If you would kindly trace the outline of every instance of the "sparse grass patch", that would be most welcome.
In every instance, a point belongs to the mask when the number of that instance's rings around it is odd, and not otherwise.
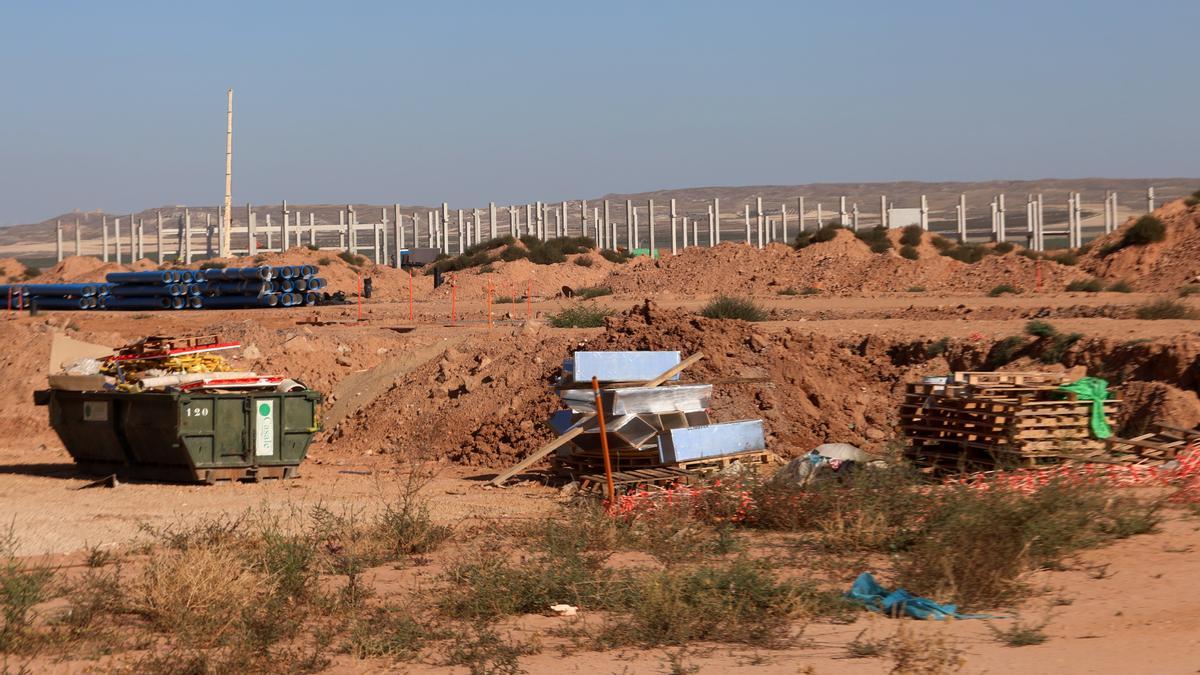
[[[199,269],[203,270],[212,269],[223,269],[227,267],[226,263],[218,261],[207,261],[200,264]]]
[[[479,267],[477,271],[481,274],[488,274],[494,272],[495,270],[494,266],[490,262]]]
[[[1177,291],[1178,297],[1184,298],[1200,293],[1200,283],[1182,285]]]
[[[353,267],[360,267],[365,265],[368,263],[368,259],[362,255],[351,253],[349,250],[338,253],[337,255],[342,261]]]
[[[1129,293],[1135,291],[1131,284],[1123,280],[1118,280],[1109,285],[1106,289],[1108,292]]]
[[[914,246],[908,245],[903,245],[899,251],[900,256],[909,260],[918,260],[920,256],[919,252]]]
[[[865,628],[851,641],[846,646],[846,656],[853,659],[864,658],[874,658],[882,656],[887,652],[887,644],[886,640],[863,639],[867,631]]]
[[[333,264],[333,259],[327,256],[323,256],[317,260],[317,264],[321,266],[327,266]]]
[[[988,297],[998,297],[1007,294],[1019,294],[1020,290],[1012,285],[1007,283],[996,286],[988,292]]]
[[[908,620],[902,620],[895,635],[889,642],[889,651],[893,665],[889,673],[900,675],[941,675],[960,671],[966,663],[961,649],[944,634],[940,634],[931,638],[914,634],[908,626]]]
[[[465,666],[471,675],[514,675],[525,672],[520,668],[519,657],[539,653],[540,647],[535,643],[526,643],[513,639],[511,634],[507,639],[499,634],[495,628],[482,622],[478,622],[466,629],[452,634],[450,643],[445,652],[445,665],[454,666]]]
[[[916,286],[911,286],[906,289],[906,292],[913,293],[922,293],[926,292],[926,287],[918,285]]]
[[[39,268],[29,265],[25,265],[21,275],[21,280],[29,280],[39,276],[42,272]]]
[[[1187,319],[1196,319],[1196,313],[1186,304],[1168,298],[1164,298],[1139,306],[1136,311],[1136,318],[1144,320]]]
[[[1075,266],[1078,262],[1078,255],[1070,250],[1047,256],[1048,259],[1065,266]]]
[[[557,313],[548,317],[550,325],[560,328],[594,328],[603,326],[605,318],[613,314],[613,310],[592,304],[580,302]]]
[[[413,616],[412,612],[402,608],[379,607],[354,619],[348,629],[346,639],[342,646],[342,651],[358,659],[373,658],[389,658],[396,661],[408,661],[417,657],[420,651],[433,634],[430,628]]]
[[[585,300],[599,297],[612,295],[612,290],[610,287],[602,286],[596,286],[592,287],[583,287],[575,290],[576,297]]]
[[[1017,616],[1010,625],[1002,630],[989,621],[988,628],[995,640],[1010,647],[1016,647],[1036,645],[1045,643],[1049,638],[1043,630],[1049,623],[1048,619],[1036,624],[1024,622]]]
[[[748,298],[724,295],[720,295],[713,299],[701,310],[700,314],[705,317],[715,319],[734,319],[754,322],[766,320],[768,314],[765,310]]]
[[[1094,278],[1083,280],[1076,280],[1069,282],[1065,289],[1069,292],[1099,292],[1105,289],[1103,283],[1100,279]]]
[[[16,557],[17,541],[14,528],[11,524],[6,532],[0,533],[0,628],[0,653],[19,652],[31,646],[31,633],[35,616],[32,610],[36,605],[50,598],[55,572],[50,568],[33,566]]]
[[[1200,189],[1199,191],[1194,192],[1185,199],[1185,205],[1189,207],[1200,205]]]
[[[951,246],[941,247],[940,254],[965,263],[972,264],[982,260],[983,257],[993,252],[989,247],[982,244],[959,244],[955,245],[951,243]]]
[[[787,287],[776,291],[777,295],[786,296],[796,296],[800,294],[800,293],[796,288],[792,286]]]
[[[1015,245],[1013,243],[1005,241],[1006,242],[999,242],[994,245],[992,249],[994,254],[999,255],[1004,255],[1011,252],[1015,249]]]
[[[1060,362],[1068,349],[1081,339],[1083,335],[1079,333],[1070,333],[1068,334],[1057,334],[1047,339],[1044,347],[1038,357],[1039,361],[1047,364],[1051,364]]]
[[[581,255],[573,259],[573,263],[578,266],[583,267],[592,267],[594,263],[593,259],[589,256],[585,255]]]

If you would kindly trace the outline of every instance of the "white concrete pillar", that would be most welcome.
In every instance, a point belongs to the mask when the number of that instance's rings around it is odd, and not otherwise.
[[[273,250],[273,231],[271,217],[271,213],[267,212],[265,221],[266,241],[265,251],[269,252]]]
[[[671,255],[678,255],[677,222],[677,215],[676,198],[671,198],[669,207],[671,236]]]
[[[61,220],[56,219],[55,231],[56,243],[56,262],[61,263],[63,259],[63,241]]]
[[[846,197],[842,195],[839,199],[839,219],[838,223],[844,227],[848,224],[846,201]]]
[[[1037,240],[1038,251],[1045,251],[1045,246],[1044,239],[1045,235],[1044,226],[1044,200],[1043,195],[1039,193],[1037,197],[1036,215],[1038,231]]]
[[[647,215],[649,248],[653,259],[656,255],[655,217],[654,204],[653,199],[647,199]]]
[[[637,249],[641,249],[640,228],[640,223],[638,210],[635,205],[633,208],[633,248]]]
[[[569,229],[569,219],[568,202],[564,200],[561,203],[561,219],[562,231],[560,236],[570,236]]]
[[[853,227],[853,229],[856,233],[859,229],[859,209],[856,202],[852,204],[851,215]]]
[[[1155,199],[1155,187],[1147,187],[1147,211],[1152,213],[1155,209],[1156,200]]]
[[[636,241],[633,220],[634,216],[633,213],[634,209],[631,200],[626,200],[626,223],[627,237],[626,241],[628,248],[632,251],[636,246]]]
[[[144,220],[139,216],[137,228],[137,250],[138,248],[137,260],[141,260],[145,258],[144,241]]]
[[[602,235],[599,218],[599,207],[592,207],[592,222],[594,226],[594,238],[599,248],[604,248],[601,242]]]
[[[75,220],[74,237],[75,235],[75,247],[74,252],[76,256],[82,256],[82,233],[80,227],[80,221],[78,217]]]
[[[608,200],[603,200],[603,218],[601,238],[605,241],[601,248],[615,249],[616,248],[612,240],[611,233],[611,225],[610,204]]]
[[[161,211],[156,211],[156,248],[157,264],[160,266],[164,264],[163,230],[163,223]]]
[[[693,246],[699,247],[698,232],[698,221],[694,220],[692,222],[692,228]],[[709,246],[711,247],[715,246],[711,236],[710,237]],[[713,221],[714,215],[710,213],[709,221],[710,219],[710,225]],[[710,236],[713,231],[710,227]]]
[[[822,203],[818,202],[817,207],[817,227],[820,228],[824,226],[824,220],[823,207]]]
[[[745,243],[748,245],[752,245],[751,225],[750,214],[750,203],[744,203],[744,216],[745,238]]]
[[[497,239],[497,210],[495,202],[489,202],[489,235],[490,239]]]
[[[518,237],[519,228],[518,217],[518,209],[514,206],[509,206],[509,234],[514,237]]]
[[[788,235],[788,228],[787,207],[786,202],[781,204],[781,215],[782,237],[782,242],[786,244],[790,242]]]
[[[797,197],[797,204],[798,231],[802,234],[805,230],[805,220],[804,197]]]
[[[998,220],[997,241],[1002,243],[1006,241],[1006,214],[1005,193],[1000,193],[998,197]]]
[[[921,226],[923,230],[928,231],[929,229],[929,209],[926,195],[921,195],[921,208],[920,214]]]
[[[765,214],[763,211],[762,202],[762,197],[756,197],[758,248],[763,248],[764,244]]]
[[[122,264],[121,230],[120,226],[121,220],[120,218],[115,218],[113,227],[114,233],[114,243],[115,261],[118,265]]]
[[[957,226],[959,239],[960,243],[967,243],[967,219],[966,200],[965,193],[960,193],[958,208],[958,217]]]
[[[711,231],[712,232],[714,244],[719,244],[722,237],[721,226],[721,220],[720,203],[719,198],[714,198],[711,206],[713,213],[713,227]],[[697,245],[697,242],[693,241],[693,246]]]
[[[880,222],[883,227],[889,227],[887,208],[887,200],[886,195],[880,194]]]
[[[1113,227],[1114,231],[1118,227],[1120,222],[1119,217],[1118,193],[1114,190],[1111,197],[1112,204],[1113,220]]]
[[[1033,224],[1034,220],[1033,207],[1033,201],[1031,196],[1027,197],[1026,210],[1026,247],[1033,251]]]
[[[192,234],[190,210],[185,209],[184,216],[184,265],[191,265],[193,252],[192,249],[191,232]]]
[[[464,218],[464,213],[462,209],[457,209],[457,242],[458,254],[461,255],[465,252],[466,236],[469,231],[469,227]]]
[[[102,262],[109,263],[109,235],[106,215],[102,217],[102,257],[101,255]]]
[[[589,214],[586,200],[580,200],[580,212],[581,236],[585,237],[589,237]]]

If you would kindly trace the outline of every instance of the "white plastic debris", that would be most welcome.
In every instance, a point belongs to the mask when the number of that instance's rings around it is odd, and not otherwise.
[[[550,606],[550,609],[560,616],[568,617],[577,615],[578,607],[567,604],[556,604]]]

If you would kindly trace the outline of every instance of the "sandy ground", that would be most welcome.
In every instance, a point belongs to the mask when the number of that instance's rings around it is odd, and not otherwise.
[[[964,653],[966,673],[1131,672],[1182,673],[1200,669],[1200,604],[1186,588],[1187,580],[1200,577],[1200,534],[1195,521],[1174,517],[1157,532],[1085,554],[1067,570],[1038,573],[1034,583],[1053,588],[1021,608],[1026,621],[1050,617],[1048,644],[1014,649],[997,644],[984,621],[913,625],[918,635],[942,635]],[[338,454],[318,444],[295,481],[199,486],[124,483],[115,488],[86,488],[91,478],[80,475],[45,426],[0,439],[0,515],[13,526],[24,554],[71,553],[85,548],[122,546],[138,538],[140,523],[162,526],[255,509],[312,505],[371,510],[395,490],[402,467],[389,455]],[[801,330],[829,336],[884,335],[918,338],[1001,336],[1020,333],[1031,316],[1041,311],[1062,330],[1121,341],[1196,333],[1196,321],[1151,321],[1083,315],[1099,308],[1121,318],[1152,296],[1141,294],[1053,294],[992,298],[969,295],[897,294],[865,298],[763,297],[763,302],[781,317],[762,325],[769,331]],[[447,301],[433,298],[414,303],[414,323],[405,299],[383,296],[363,306],[363,323],[302,327],[296,322],[314,315],[324,320],[354,321],[359,310],[353,306],[286,311],[205,312],[206,321],[251,322],[288,335],[301,330],[316,346],[354,339],[354,365],[336,374],[328,416],[344,418],[383,394],[401,375],[437,359],[468,335],[485,336],[517,331],[528,313],[536,318],[557,312],[568,301],[552,299],[493,309],[494,327],[488,328],[485,304],[477,299],[456,300],[453,326]],[[806,646],[782,651],[750,651],[710,645],[691,646],[677,657],[703,673],[734,672],[884,673],[892,667],[886,659],[846,659],[844,645],[861,633],[880,639],[895,634],[896,621],[866,614],[852,625],[815,624],[805,627]],[[508,489],[488,489],[482,484],[494,471],[442,464],[426,489],[436,520],[454,524],[539,517],[555,509],[561,499],[556,489],[528,482]],[[560,654],[547,643],[541,654],[522,658],[522,667],[533,673],[570,672],[631,673],[671,671],[668,650]],[[130,314],[80,312],[54,315],[86,331],[122,337],[187,330],[191,315],[170,312]],[[331,669],[337,672],[383,672],[397,669],[392,664],[339,658]],[[512,628],[516,632],[552,627],[562,619],[532,616]],[[660,297],[659,306],[695,310],[706,298]],[[642,299],[635,295],[599,298],[599,304],[623,310]],[[317,359],[318,352],[296,351],[295,359]],[[1070,599],[1070,604],[1047,607],[1053,598]],[[402,333],[392,329],[416,325],[414,332]],[[562,333],[587,337],[597,330]],[[410,672],[437,670],[423,665]]]

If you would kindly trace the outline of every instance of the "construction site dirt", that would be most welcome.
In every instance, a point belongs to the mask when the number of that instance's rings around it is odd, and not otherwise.
[[[259,508],[380,510],[415,465],[432,472],[422,491],[435,522],[469,533],[554,518],[569,498],[546,472],[524,472],[509,488],[488,488],[488,480],[556,437],[545,421],[562,406],[553,388],[567,358],[577,351],[676,351],[705,357],[685,372],[685,381],[712,383],[711,417],[717,422],[761,418],[768,449],[785,460],[804,456],[821,443],[849,443],[878,457],[896,458],[904,440],[898,429],[905,385],[957,371],[1034,371],[1104,377],[1122,395],[1114,427],[1129,434],[1158,421],[1189,429],[1200,423],[1200,330],[1191,312],[1200,312],[1200,296],[1178,291],[1200,274],[1193,251],[1198,210],[1176,202],[1159,209],[1171,232],[1166,241],[1100,256],[1103,239],[1071,265],[1009,253],[967,264],[943,255],[927,240],[919,245],[920,260],[873,252],[849,231],[799,250],[776,243],[760,250],[732,243],[670,257],[613,263],[593,251],[588,264],[505,262],[455,271],[453,281],[434,289],[432,275],[344,260],[303,249],[228,264],[318,264],[331,289],[348,293],[349,304],[289,309],[127,312],[11,312],[0,324],[6,387],[0,389],[0,408],[13,432],[0,437],[0,497],[21,556],[76,566],[94,548],[124,552],[155,528],[180,527]],[[236,370],[279,371],[324,394],[321,427],[296,480],[192,486],[135,482],[87,489],[94,477],[79,473],[30,394],[44,386],[53,333],[115,348],[149,335],[216,334],[243,346],[230,360]],[[1195,666],[1194,608],[1178,609],[1172,586],[1151,579],[1188,578],[1200,571],[1194,550],[1200,542],[1192,515],[1170,509],[1155,531],[1077,554],[1068,563],[1027,573],[1022,583],[1041,589],[995,614],[1048,617],[1047,643],[1014,650],[994,638],[986,621],[915,622],[916,636],[958,644],[968,672],[1177,671]],[[775,650],[703,640],[685,646],[601,648],[563,635],[563,618],[528,611],[495,624],[515,642],[542,644],[519,658],[527,671],[644,672],[703,652],[703,671],[881,672],[877,658],[845,659],[847,645],[893,636],[895,619],[863,611],[851,624],[815,620],[804,628],[804,639]],[[410,565],[378,565],[367,571],[376,593],[385,599],[440,578],[466,544],[459,541]],[[72,257],[36,278],[40,283],[94,281],[118,267]],[[748,298],[763,312],[762,322],[704,317],[701,310],[721,293]],[[356,658],[340,652],[325,667],[338,673],[395,668],[387,657]],[[605,315],[597,328],[554,327],[556,316],[581,304]],[[110,668],[127,662],[37,656],[35,668]],[[1066,290],[1091,279],[1132,284],[1131,292]],[[856,570],[888,565],[886,556],[865,552],[845,562]],[[1145,307],[1168,298],[1183,309],[1171,318],[1149,317]],[[604,563],[610,567],[641,564],[645,553],[621,551]],[[849,585],[849,569],[816,571],[828,583]],[[1049,324],[1069,342],[1040,336],[1030,321]],[[746,545],[752,556],[770,556],[770,538]],[[604,288],[593,298],[564,297],[564,289]],[[362,277],[374,280],[371,299],[355,297]],[[583,622],[603,623],[607,614],[583,609]],[[806,569],[802,547],[782,554]],[[455,666],[424,663],[413,671]]]

